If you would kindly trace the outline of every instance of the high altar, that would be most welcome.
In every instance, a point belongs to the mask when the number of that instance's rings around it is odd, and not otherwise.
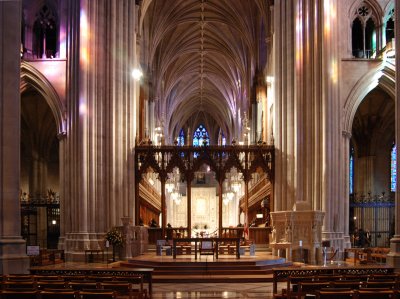
[[[323,218],[325,213],[321,211],[316,211],[312,210],[307,203],[297,202],[292,211],[285,211],[271,212],[272,227],[270,247],[273,248],[273,254],[278,255],[280,250],[285,250],[287,259],[301,261],[307,261],[311,264],[317,264],[319,260],[319,254],[318,250],[321,246]]]

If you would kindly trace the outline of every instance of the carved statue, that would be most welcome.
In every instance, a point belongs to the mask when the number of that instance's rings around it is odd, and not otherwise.
[[[287,242],[291,242],[292,240],[292,233],[290,225],[289,224],[286,228],[285,233],[285,241]]]
[[[270,240],[274,243],[278,242],[277,241],[276,236],[276,229],[274,226],[271,232],[271,236],[272,240]]]
[[[318,242],[318,236],[317,225],[314,223],[313,222],[312,229],[312,234],[313,242]]]

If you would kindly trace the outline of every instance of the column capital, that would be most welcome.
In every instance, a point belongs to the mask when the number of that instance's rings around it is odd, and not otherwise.
[[[342,136],[348,138],[349,140],[352,136],[351,132],[344,130],[342,132]]]
[[[67,135],[67,134],[64,130],[63,132],[59,132],[57,135],[57,137],[59,141],[66,139]]]

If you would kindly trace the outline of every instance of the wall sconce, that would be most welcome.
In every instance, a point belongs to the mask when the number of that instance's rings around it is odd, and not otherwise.
[[[274,77],[272,76],[266,76],[265,80],[267,84],[272,84],[274,81]]]
[[[143,74],[143,72],[138,68],[134,68],[136,69],[133,69],[132,73],[132,77],[137,81],[138,81],[142,78]]]

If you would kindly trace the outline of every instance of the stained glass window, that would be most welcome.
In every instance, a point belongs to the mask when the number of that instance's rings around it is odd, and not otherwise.
[[[184,146],[185,144],[184,137],[184,133],[183,129],[181,129],[178,137],[178,146]]]
[[[397,152],[396,145],[394,144],[391,151],[391,188],[390,188],[392,192],[396,192],[396,181],[397,175],[396,171],[397,157]]]
[[[199,126],[195,131],[193,137],[193,146],[200,146],[209,145],[209,137],[208,133],[206,129],[203,125],[199,125]]]
[[[226,146],[226,138],[222,132],[222,146]]]
[[[354,192],[354,148],[351,148],[350,155],[349,172],[349,190],[350,194],[353,194]]]

